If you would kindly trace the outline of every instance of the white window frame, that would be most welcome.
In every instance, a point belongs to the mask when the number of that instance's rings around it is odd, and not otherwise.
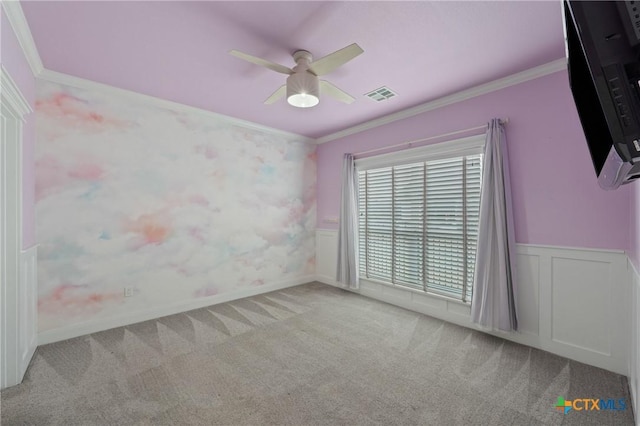
[[[486,139],[485,134],[481,134],[448,141],[436,143],[421,147],[407,149],[390,153],[357,159],[355,161],[356,174],[362,171],[368,170],[443,159],[455,157],[462,157],[483,154]],[[373,278],[369,278],[361,277],[360,280],[364,280],[380,284],[404,291],[412,292],[461,304],[468,306],[470,301],[465,302],[456,298],[437,293],[427,292],[412,288]]]
[[[483,134],[429,145],[422,147],[407,149],[395,152],[357,159],[355,160],[356,172],[360,171],[377,168],[408,164],[416,162],[437,160],[452,157],[482,154],[485,143],[485,135]]]

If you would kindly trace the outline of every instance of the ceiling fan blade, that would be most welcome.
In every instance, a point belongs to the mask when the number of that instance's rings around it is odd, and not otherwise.
[[[271,96],[264,101],[265,102],[263,103],[268,105],[272,104],[281,98],[286,94],[286,85],[283,85],[277,89]]]
[[[321,92],[330,96],[334,98],[339,101],[343,102],[347,104],[351,104],[355,99],[353,97],[326,80],[320,80],[320,86]]]
[[[285,66],[260,58],[250,55],[236,50],[232,50],[228,53],[239,58],[247,61],[267,68],[277,72],[289,75],[293,73],[293,70]]]
[[[315,75],[320,76],[327,74],[356,57],[364,52],[360,46],[354,43],[346,47],[321,58],[313,62],[309,66],[309,70],[312,71]]]

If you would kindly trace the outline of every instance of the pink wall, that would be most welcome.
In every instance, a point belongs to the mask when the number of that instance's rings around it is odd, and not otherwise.
[[[36,244],[35,231],[35,168],[34,158],[35,138],[35,114],[31,113],[26,118],[23,137],[23,224],[22,247],[28,248]],[[11,26],[4,14],[1,14],[0,33],[0,61],[18,87],[33,109],[35,98],[35,79],[28,64]]]
[[[639,181],[634,183],[630,184],[630,197],[629,230],[628,228],[629,239],[628,254],[629,258],[634,265],[636,270],[640,271],[640,185]]]
[[[624,249],[628,248],[629,198],[631,191],[628,185],[610,193],[599,188],[569,88],[566,71],[544,77],[343,138],[320,145],[318,151],[318,201],[317,227],[327,229],[337,228],[335,224],[327,223],[326,219],[338,216],[339,209],[341,164],[343,152],[356,152],[482,125],[493,117],[510,118],[506,131],[509,150],[517,243],[611,249]]]

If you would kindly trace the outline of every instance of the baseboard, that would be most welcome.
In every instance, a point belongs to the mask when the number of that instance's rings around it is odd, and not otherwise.
[[[34,355],[37,348],[37,338],[35,334],[32,340],[28,346],[28,350],[27,351],[22,358],[20,367],[21,371],[21,378],[23,378],[25,374]]]
[[[329,285],[336,287],[343,288],[348,288],[341,284],[336,281],[335,279],[328,276],[322,275],[318,275],[315,277],[315,281],[316,281]]]
[[[65,327],[49,330],[38,333],[38,345],[42,345],[85,335],[114,328],[154,319],[231,301],[299,285],[314,281],[316,277],[311,275],[255,287],[245,288],[238,291],[225,293],[213,296],[185,301],[133,313],[100,320],[90,321]]]

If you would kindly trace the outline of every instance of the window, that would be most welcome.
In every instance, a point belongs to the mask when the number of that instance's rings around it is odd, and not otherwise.
[[[359,265],[361,277],[449,297],[469,303],[471,299],[477,240],[482,166],[481,145],[485,138],[481,136],[357,161],[359,214]]]

